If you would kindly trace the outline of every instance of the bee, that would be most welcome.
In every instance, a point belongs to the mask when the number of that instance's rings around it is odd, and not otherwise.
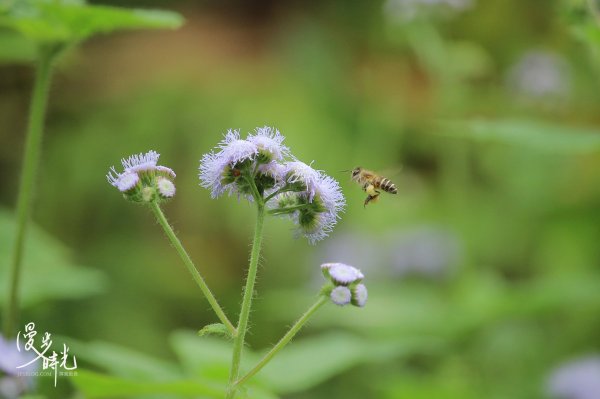
[[[372,171],[367,170],[360,167],[357,167],[351,171],[352,180],[360,184],[363,190],[367,193],[367,197],[364,202],[364,207],[372,201],[375,202],[378,198],[381,192],[378,190],[382,190],[391,194],[397,194],[397,187],[388,179],[379,175]]]

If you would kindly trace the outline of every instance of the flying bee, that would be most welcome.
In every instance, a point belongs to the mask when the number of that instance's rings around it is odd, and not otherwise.
[[[367,197],[364,202],[365,207],[371,201],[375,202],[378,198],[382,190],[391,194],[397,194],[397,187],[388,179],[379,175],[372,171],[367,170],[360,167],[357,167],[351,171],[352,180],[360,184],[363,190],[367,193]]]

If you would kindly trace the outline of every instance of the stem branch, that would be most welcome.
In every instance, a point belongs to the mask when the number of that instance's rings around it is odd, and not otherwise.
[[[306,323],[311,316],[324,304],[328,301],[328,297],[321,295],[317,301],[302,315],[290,329],[270,351],[245,375],[235,382],[235,386],[239,386],[243,384],[260,371],[279,351],[285,347]]]
[[[205,281],[196,268],[188,254],[174,232],[157,202],[152,202],[151,207],[159,223],[172,244],[182,259],[188,270],[204,294],[212,308],[215,312],[217,316],[228,329],[234,338],[238,335],[236,329],[227,317],[207,285]]]

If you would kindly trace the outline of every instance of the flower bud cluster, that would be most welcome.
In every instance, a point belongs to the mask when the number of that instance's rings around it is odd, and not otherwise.
[[[157,165],[160,154],[154,151],[150,151],[145,154],[142,153],[133,155],[121,161],[124,170],[120,173],[112,166],[107,176],[108,182],[119,190],[125,198],[131,201],[140,203],[161,202],[172,198],[175,194],[176,189],[173,181],[176,176],[175,172],[168,167]]]
[[[333,303],[342,306],[349,304],[359,307],[364,307],[368,297],[367,287],[362,282],[364,276],[361,271],[351,266],[341,263],[325,263],[320,266],[324,276],[333,284],[326,287],[325,293],[329,295]]]
[[[211,197],[216,198],[225,193],[237,195],[253,201],[266,202],[271,214],[290,217],[298,227],[297,234],[307,237],[312,244],[326,237],[337,221],[339,212],[343,210],[345,201],[337,181],[330,177],[293,157],[288,147],[283,144],[284,138],[277,130],[269,127],[262,127],[257,129],[245,139],[241,139],[239,131],[229,131],[216,149],[203,156],[200,162],[199,175],[202,186],[211,190]]]

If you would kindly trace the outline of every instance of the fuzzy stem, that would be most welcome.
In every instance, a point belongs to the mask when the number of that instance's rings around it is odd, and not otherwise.
[[[17,222],[15,239],[12,253],[8,294],[5,311],[4,328],[4,335],[7,339],[15,333],[15,324],[17,323],[19,307],[19,290],[24,247],[27,227],[30,217],[34,184],[39,162],[43,132],[43,128],[47,105],[52,72],[52,64],[58,52],[47,49],[41,49],[38,61],[29,113],[29,119],[19,188],[16,208]]]
[[[290,213],[294,211],[303,209],[307,208],[311,206],[310,204],[298,204],[300,205],[288,206],[290,207],[279,208],[273,209],[269,211],[269,214],[273,215],[277,215],[281,214]]]
[[[245,335],[247,331],[249,316],[254,292],[254,288],[260,254],[263,231],[263,225],[265,214],[263,200],[257,201],[257,216],[253,242],[247,279],[237,328],[238,334],[234,340],[232,360],[229,381],[229,385],[226,398],[231,399],[235,398],[236,389],[235,382],[238,378],[242,352],[244,344]]]
[[[286,346],[306,323],[313,314],[324,304],[328,301],[328,296],[321,295],[317,301],[302,315],[290,329],[280,340],[251,370],[238,380],[235,382],[235,386],[239,386],[243,384],[256,374],[282,349]]]
[[[285,192],[293,191],[292,189],[287,186],[286,186],[274,192],[265,198],[264,202],[266,203],[273,198],[278,195]]]
[[[191,275],[204,294],[212,308],[215,312],[217,316],[228,329],[233,337],[237,336],[237,332],[236,329],[227,317],[207,285],[205,281],[196,268],[188,254],[174,232],[157,202],[151,202],[151,207],[159,223],[163,229],[166,235],[180,256]]]

